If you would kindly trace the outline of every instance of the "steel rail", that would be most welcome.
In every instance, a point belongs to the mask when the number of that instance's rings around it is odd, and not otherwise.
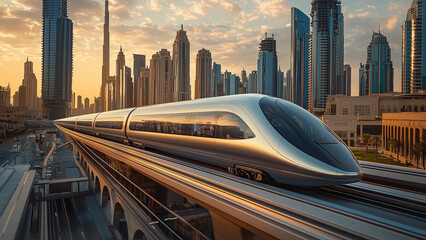
[[[331,237],[336,238],[346,237],[355,238],[388,237],[405,239],[406,238],[423,238],[424,234],[406,228],[398,229],[386,222],[376,222],[377,219],[369,219],[352,211],[348,211],[330,203],[322,202],[308,196],[299,195],[295,193],[238,178],[222,172],[213,172],[200,166],[187,168],[194,164],[186,164],[177,166],[178,160],[171,161],[171,157],[162,157],[157,154],[148,152],[131,147],[68,130],[65,130],[92,147],[112,156],[131,165],[137,169],[142,167],[146,173],[174,189],[178,188],[179,183],[196,189],[196,194],[212,195],[211,191],[206,190],[207,187],[214,187],[216,195],[216,205],[218,200],[224,201],[227,208],[231,207],[245,209],[246,217],[261,219],[263,224],[260,228],[271,234],[278,233],[282,234],[272,235],[278,238],[284,233],[296,237],[304,237],[327,238]],[[238,203],[230,201],[229,196],[217,197],[219,191],[224,195],[232,195],[238,199]],[[255,211],[248,203],[255,204],[262,211]],[[168,182],[165,177],[172,178],[173,185]],[[269,228],[265,227],[267,222],[275,227]],[[211,180],[221,177],[221,182]],[[253,222],[257,222],[252,220],[250,224],[256,226]],[[242,186],[235,187],[238,183]]]
[[[128,194],[132,196],[134,200],[135,200],[150,214],[161,224],[167,229],[169,230],[172,235],[179,239],[183,239],[172,229],[163,221],[153,212],[147,207],[126,188],[123,184],[118,181],[117,180],[117,184]],[[82,146],[82,144],[78,142],[76,142],[76,143],[81,151],[84,151],[86,157],[89,156],[93,158],[99,158],[99,157],[86,147]],[[108,177],[114,178],[110,172],[100,163],[95,160],[95,161],[100,168],[106,174],[110,176]],[[119,172],[114,169],[113,169],[116,173],[120,175],[120,177],[127,178]]]
[[[375,201],[379,205],[391,208],[393,210],[397,210],[402,212],[405,214],[409,214],[420,217],[426,219],[426,195],[415,193],[408,192],[397,189],[383,187],[383,186],[376,185],[362,182],[351,184],[326,188],[332,191],[337,191],[341,193],[349,194],[356,197],[361,197],[370,201]]]
[[[403,167],[363,161],[360,161],[360,164],[363,170],[364,174],[363,181],[372,182],[388,186],[398,187],[407,190],[419,192],[423,193],[426,192],[426,172],[425,170]]]

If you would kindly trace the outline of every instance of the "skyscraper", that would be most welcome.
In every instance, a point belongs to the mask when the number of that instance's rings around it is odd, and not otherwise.
[[[368,95],[368,93],[367,88],[368,90],[367,84],[368,84],[367,80],[366,69],[364,64],[360,63],[359,74],[359,96],[364,96]]]
[[[226,95],[230,95],[230,76],[233,74],[230,72],[227,71],[229,70],[225,70],[224,74],[223,83],[223,93],[224,97]]]
[[[115,83],[116,81],[115,76],[109,76],[104,90],[105,92],[105,111],[110,111],[114,109],[115,109],[115,100],[114,102],[115,93],[114,89]]]
[[[109,21],[109,10],[108,6],[109,4],[108,0],[106,0],[105,3],[104,29],[104,33],[103,54],[102,77],[102,81],[100,95],[100,100],[99,109],[101,112],[109,110],[107,108],[107,97],[106,95],[108,91],[107,92],[108,85],[107,87],[110,70],[110,42]]]
[[[284,73],[281,71],[280,66],[277,73],[277,97],[282,98],[284,97]]]
[[[135,106],[138,107],[144,106],[149,104],[149,87],[150,75],[149,77],[150,72],[149,68],[143,67],[139,69],[139,75],[135,81],[135,89],[137,86],[136,93],[136,101]],[[137,80],[137,85],[136,83]]]
[[[10,107],[10,86],[8,85],[9,86],[5,87],[0,86],[0,107]]]
[[[203,48],[203,49],[199,50],[197,55],[196,62],[196,69],[195,92],[195,99],[212,97],[212,79],[211,81],[212,73],[212,59],[210,51]]]
[[[308,16],[298,9],[293,7],[291,10],[291,55],[290,62],[291,76],[291,80],[289,92],[290,101],[296,104],[305,108],[308,108],[308,101],[309,75],[309,57],[310,29],[310,20]]]
[[[73,92],[72,95],[72,103],[71,108],[74,109],[75,109],[76,103],[76,99],[75,92]]]
[[[248,93],[256,93],[257,91],[257,72],[258,71],[254,70],[249,74],[248,87]]]
[[[425,23],[426,19],[423,17],[426,12],[425,8],[426,6],[424,1],[420,0],[413,0],[411,6],[408,10],[406,19],[403,23],[402,30],[402,93],[404,94],[415,93],[426,89],[426,45],[426,30]]]
[[[162,49],[161,51],[156,53],[152,57],[150,65],[149,86],[149,104],[156,104],[172,102],[173,100],[173,84],[171,70],[172,72],[172,62],[171,58],[170,53],[167,49]]]
[[[77,108],[80,112],[83,108],[82,96],[80,95],[78,95],[77,100]]]
[[[70,109],[72,90],[73,34],[73,24],[67,15],[67,0],[43,0],[42,27],[42,88],[43,110],[43,117],[51,120],[66,117],[70,115]]]
[[[351,66],[349,64],[345,64],[347,65],[344,65],[344,93],[342,93],[348,96],[351,96]]]
[[[13,96],[13,107],[19,107],[19,91],[16,91]]]
[[[138,101],[141,96],[139,95],[137,91],[139,88],[138,83],[139,83],[138,79],[140,75],[140,69],[146,67],[146,60],[145,55],[135,54],[133,54],[133,71],[134,87],[133,85],[134,89],[133,95],[134,99],[133,102],[135,107]]]
[[[243,93],[247,93],[248,85],[248,79],[247,74],[244,68],[243,69],[241,73],[242,87],[243,85],[242,92]]]
[[[174,101],[183,101],[191,99],[190,72],[190,44],[185,31],[183,29],[183,25],[181,25],[181,30],[177,31],[176,37],[173,46],[173,81]]]
[[[259,93],[275,97],[277,96],[277,74],[278,62],[276,48],[276,41],[273,34],[272,37],[268,37],[265,32],[265,36],[261,40],[259,51],[257,67],[257,93]]]
[[[222,85],[221,76],[221,65],[214,62],[213,64],[212,75],[212,96],[220,96],[223,91],[222,87],[218,87],[221,85]]]
[[[291,81],[291,70],[288,70],[285,75],[284,88],[284,99],[290,101],[290,97]]]
[[[393,71],[394,73],[393,65],[391,59],[391,50],[387,41],[387,38],[380,33],[373,32],[373,35],[370,43],[367,49],[367,61],[365,66],[366,76],[366,80],[364,92],[368,95],[371,94],[384,93],[388,93],[393,91],[393,82],[394,78]]]
[[[90,100],[87,96],[84,100],[84,109],[89,109],[90,107]]]
[[[321,113],[325,111],[327,98],[328,95],[341,94],[343,91],[343,72],[344,58],[343,15],[341,11],[340,0],[313,0],[311,13],[312,21],[312,39],[310,43],[310,60],[309,85],[309,107],[311,111]]]
[[[27,107],[27,90],[25,86],[21,85],[19,88],[19,107]]]
[[[24,78],[21,84],[25,87],[26,91],[25,96],[26,94],[26,101],[25,106],[29,108],[28,109],[32,110],[36,110],[37,108],[37,80],[35,75],[33,71],[33,62],[29,61],[27,57],[27,60],[24,65]]]
[[[120,45],[120,51],[117,56],[116,65],[116,70],[115,83],[113,87],[114,89],[114,101],[115,109],[122,109],[127,108],[132,106],[133,94],[132,78],[131,73],[131,69],[125,65],[125,56],[122,50],[122,48]]]
[[[240,77],[239,76],[235,74],[231,74],[230,76],[229,83],[229,94],[227,95],[234,95],[239,93],[238,90],[240,81]]]
[[[134,93],[133,86],[133,80],[132,75],[131,68],[126,66],[125,69],[125,94],[124,92],[125,97],[125,101],[124,108],[134,107],[133,106],[133,102],[134,98],[133,93]]]

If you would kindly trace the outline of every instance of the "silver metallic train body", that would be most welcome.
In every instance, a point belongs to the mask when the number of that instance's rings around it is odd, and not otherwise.
[[[263,180],[267,177],[281,183],[295,185],[314,186],[336,185],[359,181],[362,176],[362,171],[357,161],[344,143],[317,118],[302,108],[284,100],[257,94],[244,94],[157,105],[113,111],[70,118],[54,121],[57,125],[96,136],[137,146],[141,146],[158,150],[227,168],[233,173],[247,176],[256,180]]]

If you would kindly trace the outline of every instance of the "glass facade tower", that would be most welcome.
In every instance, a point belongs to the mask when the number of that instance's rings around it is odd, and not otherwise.
[[[327,98],[328,95],[343,94],[343,89],[344,73],[343,69],[344,65],[344,38],[343,34],[344,30],[343,15],[341,11],[340,0],[313,0],[311,14],[312,20],[311,24],[312,28],[312,39],[310,44],[309,91],[309,109],[313,112],[321,113],[325,111]]]
[[[213,64],[212,75],[212,79],[211,77],[212,83],[212,96],[217,96],[222,95],[222,92],[220,92],[221,88],[219,88],[219,85],[222,85],[221,80],[221,65],[214,62]]]
[[[422,18],[425,12],[423,0],[413,0],[411,7],[408,10],[406,19],[403,23],[402,30],[402,80],[402,94],[408,94],[426,90],[426,63],[426,52],[426,28],[422,27],[426,25],[426,18]]]
[[[391,50],[387,41],[387,38],[380,33],[373,33],[372,39],[370,44],[367,49],[367,61],[365,66],[366,76],[366,80],[363,91],[367,95],[371,94],[384,93],[388,93],[393,91],[394,72],[393,65],[391,59]]]
[[[196,69],[195,92],[195,99],[212,97],[211,92],[212,94],[212,79],[211,81],[212,73],[212,59],[210,51],[203,48],[203,49],[199,50],[197,55],[196,62]]]
[[[308,16],[298,9],[293,7],[291,10],[291,56],[290,61],[291,75],[292,75],[290,84],[291,88],[289,92],[290,101],[304,108],[308,108],[308,102],[309,74],[309,44],[311,35],[310,34],[310,20]]]
[[[72,93],[72,82],[73,36],[73,24],[67,15],[67,0],[43,0],[42,21],[42,88],[43,110],[43,118],[51,120],[68,117],[70,114],[71,97]]]
[[[364,64],[360,63],[359,74],[359,96],[365,96],[369,94],[366,92],[367,86],[366,87],[367,82],[366,69]]]
[[[257,67],[257,93],[268,95],[273,97],[277,97],[277,79],[278,73],[277,75],[278,62],[276,48],[276,41],[273,35],[269,38],[266,33],[265,36],[261,41]]]
[[[140,89],[140,86],[138,86],[139,82],[138,79],[140,75],[140,71],[141,69],[145,69],[146,65],[146,59],[145,55],[137,54],[133,54],[133,68],[134,90],[133,95],[134,99],[133,101],[134,105],[132,106],[137,107],[138,102],[142,102],[140,100],[142,97],[138,91],[136,90]]]

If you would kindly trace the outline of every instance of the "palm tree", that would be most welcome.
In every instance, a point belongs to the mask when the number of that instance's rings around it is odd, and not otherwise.
[[[381,137],[376,135],[377,136],[373,136],[371,140],[371,144],[375,147],[375,155],[377,161],[377,148],[381,143]]]
[[[397,160],[399,164],[399,149],[402,145],[402,141],[401,141],[397,139],[393,138],[391,139],[390,140],[390,144],[391,148],[392,148],[396,149],[397,153]],[[407,162],[406,160],[406,164],[407,166]]]
[[[422,150],[421,148],[421,144],[419,143],[417,143],[413,145],[412,150],[413,154],[415,158],[416,164],[416,168],[418,168],[419,158],[420,155]]]
[[[363,134],[362,137],[363,145],[365,146],[366,152],[366,158],[368,155],[368,144],[371,136],[369,135],[371,134]]]

